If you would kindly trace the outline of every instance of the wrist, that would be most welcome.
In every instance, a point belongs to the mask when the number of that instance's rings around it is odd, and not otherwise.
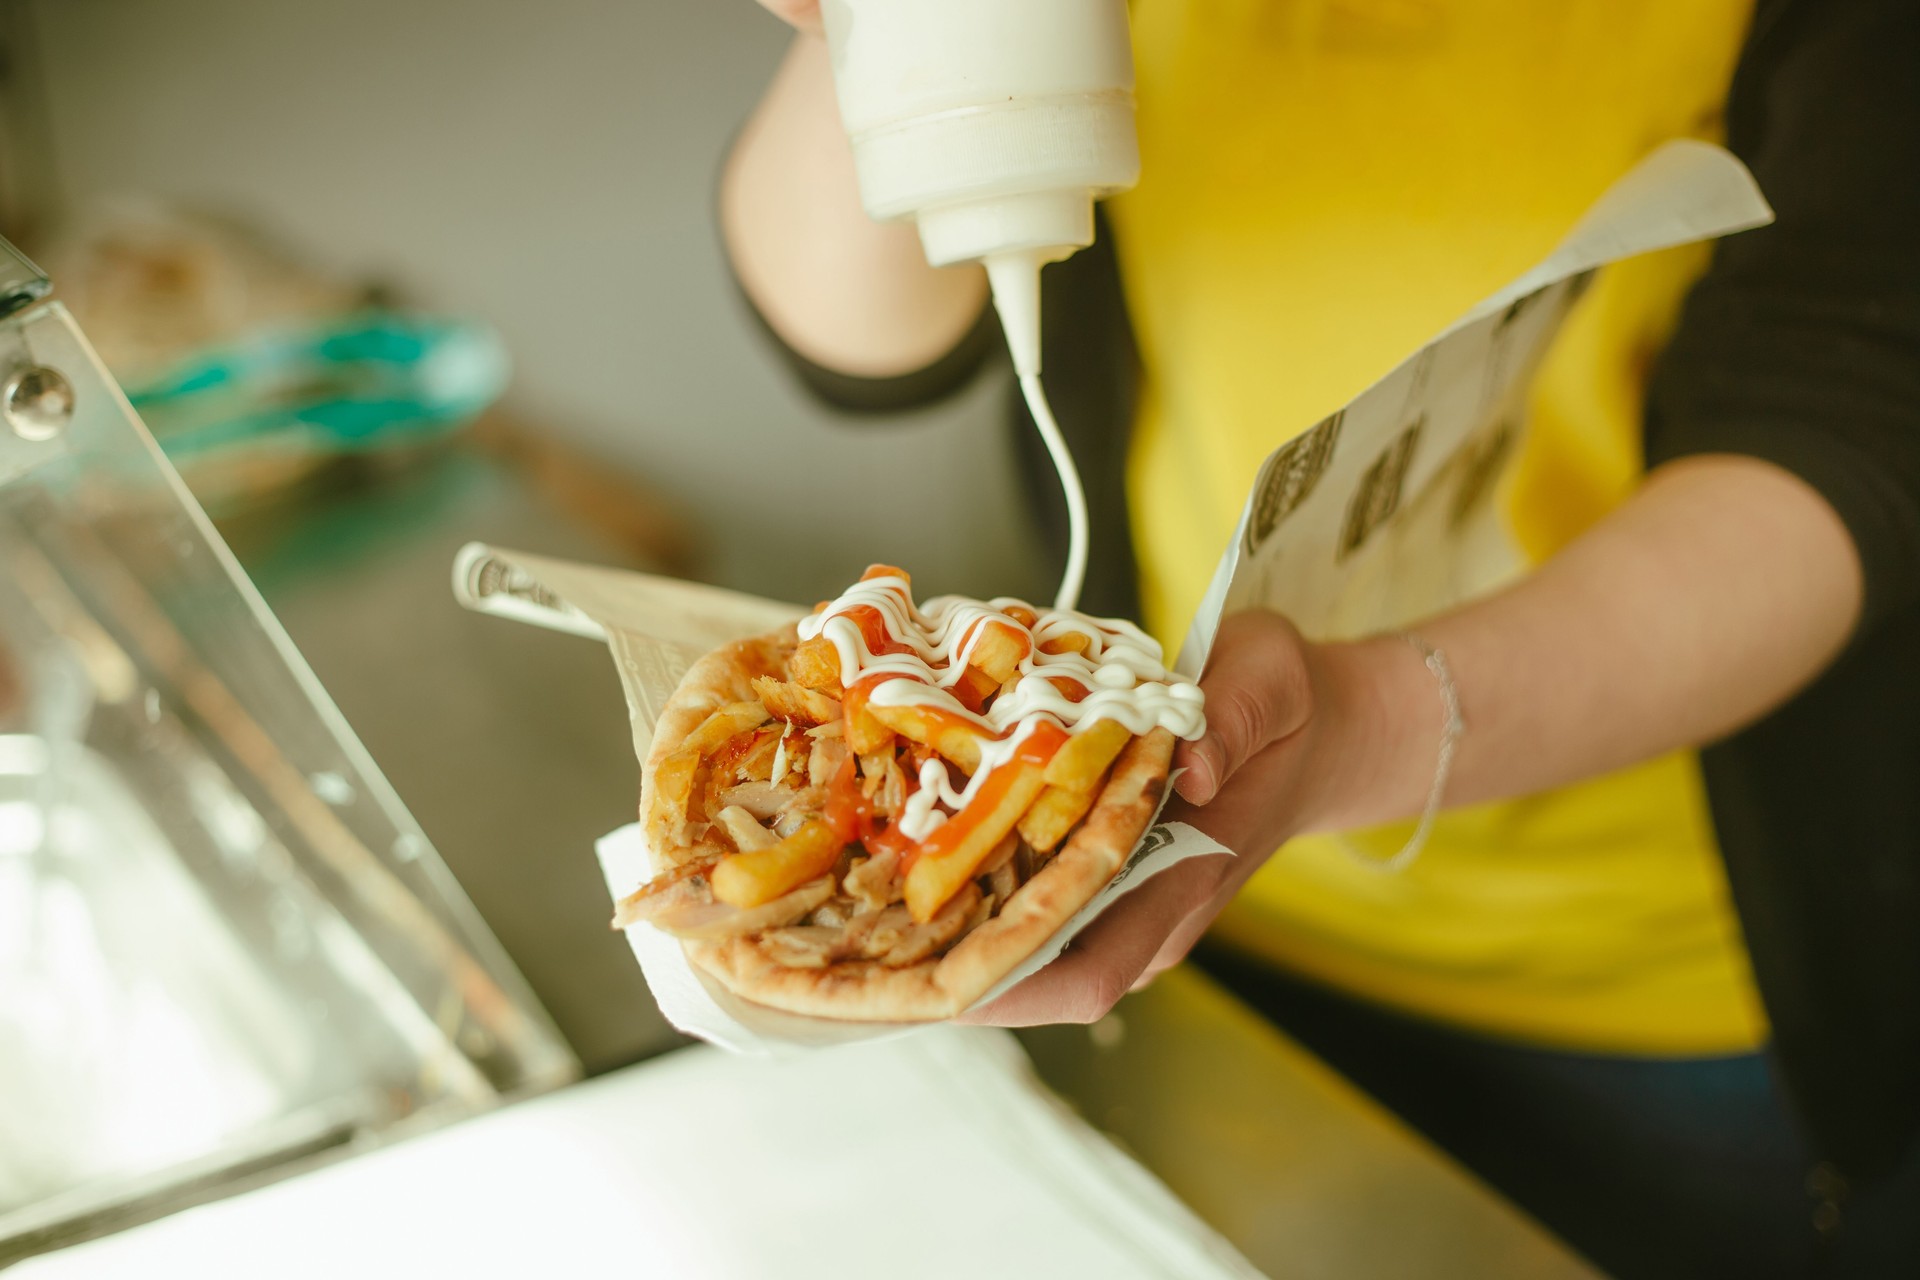
[[[1313,743],[1305,764],[1311,773],[1308,804],[1300,829],[1315,832],[1349,830],[1418,815],[1427,800],[1444,731],[1444,702],[1438,683],[1418,650],[1396,635],[1315,646],[1316,690]]]

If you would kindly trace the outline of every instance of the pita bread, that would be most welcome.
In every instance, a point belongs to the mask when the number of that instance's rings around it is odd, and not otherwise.
[[[682,939],[692,963],[742,999],[801,1015],[861,1022],[920,1022],[947,1019],[969,1008],[1091,900],[1119,872],[1151,821],[1167,786],[1174,738],[1165,728],[1129,740],[1115,760],[1091,808],[1050,859],[986,914],[973,905],[982,897],[972,885],[942,911],[969,914],[954,939],[914,963],[891,965],[872,959],[796,960],[774,931],[710,939]],[[658,721],[643,773],[641,812],[659,874],[703,856],[700,844],[686,839],[685,824],[661,798],[656,771],[716,709],[757,698],[751,682],[762,675],[784,679],[797,638],[791,626],[778,633],[730,644],[705,656],[690,669]],[[954,926],[957,916],[918,927]]]

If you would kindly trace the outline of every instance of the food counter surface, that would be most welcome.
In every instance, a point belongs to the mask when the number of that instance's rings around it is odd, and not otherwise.
[[[1266,1274],[1278,1278],[1595,1278],[1599,1273],[1304,1049],[1288,1039],[1190,965],[1170,972],[1093,1027],[1047,1027],[1020,1033],[1041,1077],[1093,1124],[1113,1137]]]

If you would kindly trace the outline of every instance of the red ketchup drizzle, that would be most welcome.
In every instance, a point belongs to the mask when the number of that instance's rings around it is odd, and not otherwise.
[[[1012,759],[999,766],[985,779],[969,805],[937,827],[922,841],[907,849],[903,857],[903,870],[909,870],[921,856],[939,856],[961,843],[999,804],[1020,773],[1010,766],[1019,763],[1042,769],[1067,739],[1067,732],[1049,720],[1041,720],[1015,750]]]

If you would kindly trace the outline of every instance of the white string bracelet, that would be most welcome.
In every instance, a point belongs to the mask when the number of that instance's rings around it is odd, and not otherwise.
[[[1415,648],[1438,683],[1443,703],[1443,730],[1434,777],[1416,828],[1399,851],[1386,860],[1364,856],[1350,849],[1363,864],[1383,874],[1396,874],[1411,865],[1425,846],[1441,809],[1456,750],[1466,731],[1462,716],[1458,689],[1443,652],[1413,631],[1397,632],[1396,637]]]

